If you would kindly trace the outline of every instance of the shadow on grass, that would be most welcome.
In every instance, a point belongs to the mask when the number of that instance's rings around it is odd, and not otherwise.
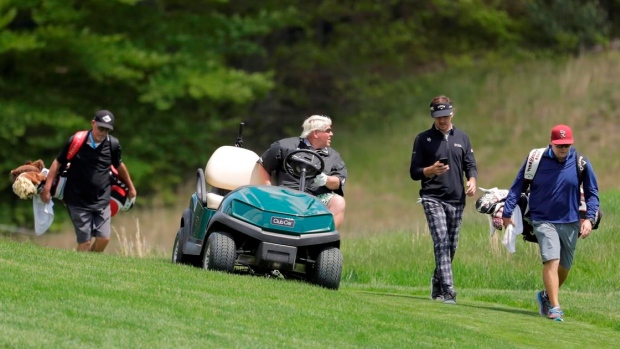
[[[458,306],[495,311],[507,313],[524,315],[534,317],[540,317],[539,313],[526,310],[518,309],[514,309],[502,308],[494,306],[475,305],[469,304],[463,304],[461,301],[456,304]],[[367,294],[381,296],[397,297],[415,299],[423,300],[436,303],[440,303],[440,302],[431,300],[428,296],[407,295],[403,294],[389,293],[370,291],[366,291],[350,290],[350,292]]]

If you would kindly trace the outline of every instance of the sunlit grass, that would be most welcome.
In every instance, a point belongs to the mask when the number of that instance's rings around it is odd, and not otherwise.
[[[485,216],[475,212],[471,207],[465,216],[460,236],[460,241],[454,263],[455,285],[465,288],[482,288],[516,290],[534,290],[542,288],[541,277],[542,268],[537,244],[526,242],[517,236],[516,253],[510,254],[500,241],[504,231],[497,231],[494,236],[490,236]],[[344,281],[358,283],[371,283],[402,285],[424,285],[425,292],[434,268],[433,242],[427,231],[415,232],[404,230],[361,237],[350,237],[343,240],[343,251],[345,262]],[[620,197],[617,190],[602,194],[602,206],[605,213],[601,226],[587,239],[579,240],[573,270],[564,288],[584,292],[611,292],[620,289],[620,279],[614,277],[620,269],[619,247],[616,242],[615,229],[618,225],[617,216],[619,207],[614,204]]]
[[[620,336],[620,262],[617,238],[620,193],[614,180],[620,166],[618,117],[620,58],[613,53],[561,62],[541,62],[499,71],[487,68],[373,86],[372,99],[362,95],[362,123],[355,129],[336,128],[333,146],[341,152],[349,168],[346,221],[341,230],[344,265],[340,290],[333,292],[292,280],[285,281],[211,272],[170,263],[171,250],[180,219],[195,185],[193,175],[178,192],[178,202],[173,208],[139,198],[136,208],[113,217],[113,238],[105,254],[74,253],[75,236],[69,223],[62,233],[16,239],[19,243],[0,240],[0,295],[0,347],[64,347],[68,348],[147,347],[222,347],[307,348],[402,347],[501,348],[548,347],[548,335],[553,332],[557,347],[613,347]],[[546,145],[549,131],[556,122],[572,125],[579,150],[590,158],[597,172],[604,215],[601,227],[589,238],[578,242],[574,266],[560,295],[567,322],[559,326],[537,316],[534,293],[542,288],[540,259],[536,244],[517,240],[517,252],[511,255],[501,244],[502,230],[490,237],[487,217],[473,210],[476,197],[468,199],[453,271],[459,296],[457,307],[449,307],[428,300],[430,279],[434,266],[433,245],[418,197],[419,183],[411,181],[408,169],[414,136],[432,124],[426,108],[433,95],[448,94],[458,106],[454,124],[470,134],[478,161],[480,187],[508,187],[530,148]],[[60,250],[23,243],[28,240]]]
[[[567,347],[612,348],[620,338],[620,293],[616,291],[588,291],[569,289],[562,293],[568,320],[561,325],[537,316],[532,289],[496,289],[482,284],[460,288],[458,305],[452,306],[428,300],[428,283],[414,284],[421,273],[414,266],[425,262],[417,261],[403,266],[401,272],[389,268],[383,273],[377,273],[382,264],[374,266],[378,258],[366,259],[358,265],[361,270],[370,269],[375,278],[372,283],[343,282],[339,291],[327,290],[303,282],[219,273],[170,263],[167,259],[126,257],[107,254],[78,253],[0,239],[0,332],[0,347],[31,348],[197,348],[206,346],[224,348],[252,347],[261,348],[429,348],[433,347],[462,348],[544,348],[547,343],[539,340],[552,331],[557,338],[555,344]],[[397,252],[412,240],[399,235],[374,243],[370,249]],[[510,274],[515,278],[521,277],[516,269],[506,269],[506,275],[498,277],[508,282]],[[406,272],[413,279],[409,285],[397,284]],[[354,252],[365,252],[363,247],[348,251],[348,258],[352,260]],[[396,257],[393,262],[405,261]]]

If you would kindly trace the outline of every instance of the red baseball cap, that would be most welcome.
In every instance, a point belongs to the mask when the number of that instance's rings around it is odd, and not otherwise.
[[[561,124],[553,127],[551,134],[551,143],[555,145],[573,144],[574,142],[571,128],[566,125]]]

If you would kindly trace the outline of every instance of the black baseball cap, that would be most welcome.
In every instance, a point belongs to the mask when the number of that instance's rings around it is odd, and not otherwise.
[[[110,111],[106,110],[99,110],[95,115],[94,119],[93,119],[99,127],[107,128],[111,130],[115,129],[114,128],[113,126],[114,124],[114,116]]]

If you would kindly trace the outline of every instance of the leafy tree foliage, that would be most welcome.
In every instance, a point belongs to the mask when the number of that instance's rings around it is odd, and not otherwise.
[[[582,50],[607,41],[607,34],[610,28],[607,22],[607,14],[597,1],[554,0],[550,1],[537,0],[530,4],[531,23],[538,39],[538,43],[550,48],[556,52],[577,53]]]
[[[141,194],[169,193],[188,170],[203,166],[209,152],[219,141],[221,130],[237,122],[239,118],[255,100],[263,98],[273,87],[272,73],[268,71],[245,71],[234,67],[230,62],[241,57],[261,55],[265,50],[253,40],[278,26],[277,17],[284,15],[278,10],[244,15],[228,14],[221,10],[225,2],[212,0],[163,1],[109,0],[72,1],[68,0],[18,0],[0,2],[0,33],[0,125],[0,168],[4,174],[29,159],[42,158],[49,165],[69,137],[77,130],[91,127],[89,121],[97,109],[110,109],[118,120],[114,133],[120,138],[126,162]],[[2,221],[24,222],[10,207],[1,211]],[[14,201],[7,176],[1,176],[0,183],[4,197]]]
[[[121,141],[124,158],[142,198],[158,196],[171,200],[175,187],[198,167],[203,167],[210,152],[223,142],[232,143],[239,121],[247,122],[246,145],[260,152],[275,138],[298,133],[302,119],[311,114],[329,114],[340,127],[354,124],[366,115],[359,109],[358,96],[380,82],[409,74],[418,74],[450,65],[468,66],[484,60],[535,56],[541,53],[572,53],[609,40],[608,32],[618,33],[613,20],[620,12],[619,0],[319,0],[315,1],[265,0],[0,0],[0,171],[6,173],[27,160],[43,159],[48,166],[74,131],[87,128],[96,109],[110,109],[118,119],[114,132]],[[8,176],[0,176],[0,221],[29,226],[32,220],[29,205],[21,205],[12,193]]]

